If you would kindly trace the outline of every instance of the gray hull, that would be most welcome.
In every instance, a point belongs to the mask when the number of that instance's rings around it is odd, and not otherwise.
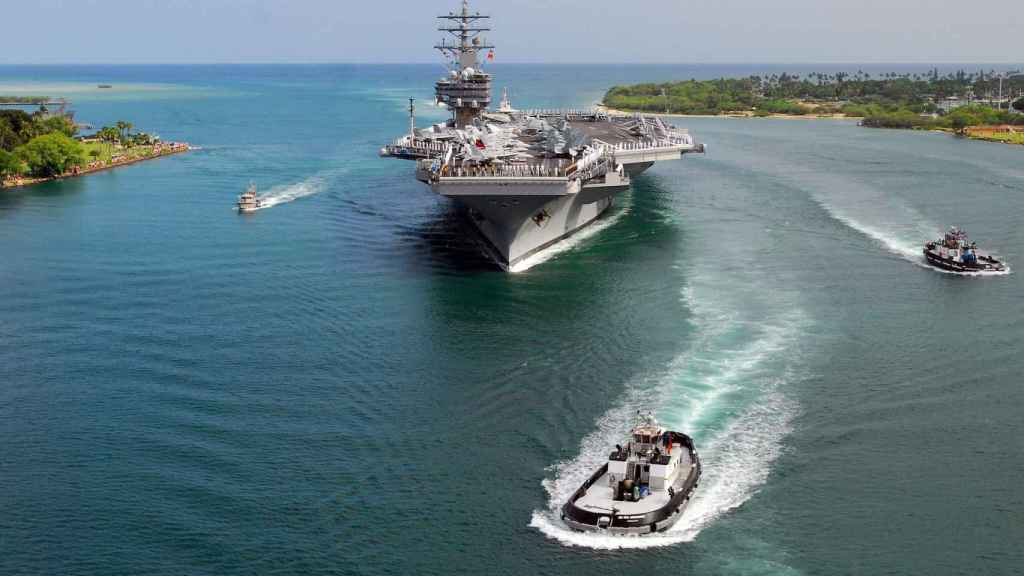
[[[612,206],[615,195],[629,189],[631,176],[644,172],[658,160],[680,158],[679,148],[654,152],[622,153],[625,175],[608,174],[603,181],[575,185],[559,179],[461,179],[444,178],[431,183],[424,173],[417,177],[429,183],[435,192],[469,207],[472,222],[482,237],[491,256],[502,269],[514,269],[517,264],[571,236],[593,222]]]
[[[554,245],[587,226],[613,205],[613,198],[609,197],[587,204],[574,197],[552,199],[546,202],[535,199],[524,199],[518,207],[506,207],[501,205],[510,203],[509,197],[488,197],[460,201],[470,208],[471,220],[487,244],[492,256],[503,269],[513,268],[522,261]],[[538,222],[533,219],[535,214],[547,214],[547,218]],[[491,200],[497,200],[498,207],[489,204]]]
[[[577,522],[569,518],[563,518],[563,521],[572,529],[581,532],[596,532],[604,534],[630,536],[636,536],[666,531],[676,524],[682,516],[689,503],[687,498],[679,508],[666,519],[647,525],[632,527],[627,527],[609,526],[605,527]]]
[[[628,176],[611,173],[599,180],[584,183],[564,178],[456,178],[440,178],[432,181],[423,174],[418,177],[430,185],[434,192],[468,207],[472,222],[484,240],[490,255],[502,269],[509,270],[526,259],[570,236],[594,221],[611,206],[615,195],[630,188]]]

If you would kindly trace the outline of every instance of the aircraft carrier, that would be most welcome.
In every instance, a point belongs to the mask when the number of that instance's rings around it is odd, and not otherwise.
[[[704,151],[687,132],[645,115],[613,116],[597,111],[569,110],[515,111],[505,95],[496,111],[491,111],[493,76],[483,70],[484,59],[492,60],[494,47],[484,40],[489,16],[470,11],[467,0],[463,0],[461,11],[438,17],[442,23],[438,30],[452,36],[434,46],[449,59],[450,72],[435,84],[436,104],[449,108],[453,115],[449,121],[422,129],[416,128],[414,102],[410,100],[410,131],[382,149],[381,156],[416,160],[416,177],[438,194],[466,205],[472,222],[480,232],[493,259],[505,270],[514,270],[520,262],[566,238],[591,223],[611,206],[615,195],[630,188],[630,179],[658,161],[678,159],[688,153]]]

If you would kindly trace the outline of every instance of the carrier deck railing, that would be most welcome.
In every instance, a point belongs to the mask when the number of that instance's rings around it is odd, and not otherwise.
[[[419,160],[419,169],[430,174],[431,180],[436,181],[442,178],[471,179],[558,179],[568,181],[578,180],[586,182],[603,176],[615,168],[614,150],[603,146],[593,149],[579,160],[559,159],[544,159],[532,162],[516,162],[505,164],[473,164],[457,161],[443,164],[438,158]]]
[[[516,113],[523,116],[546,117],[560,117],[568,120],[585,121],[602,121],[607,120],[611,117],[606,113],[593,110],[577,109],[534,109],[517,111]]]
[[[450,145],[447,141],[433,139],[413,138],[407,136],[395,140],[390,144],[385,146],[381,151],[381,155],[400,158],[415,159],[427,159],[443,155],[447,152]]]

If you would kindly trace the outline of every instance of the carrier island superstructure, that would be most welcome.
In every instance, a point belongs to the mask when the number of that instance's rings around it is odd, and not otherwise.
[[[704,149],[684,130],[677,129],[658,118],[643,116],[612,116],[598,111],[562,110],[517,111],[504,96],[498,110],[492,112],[492,75],[483,71],[483,59],[492,59],[494,47],[484,40],[489,16],[470,11],[467,0],[463,0],[461,11],[442,16],[439,30],[451,36],[434,46],[450,60],[450,72],[435,84],[436,104],[449,108],[453,115],[449,121],[420,130],[415,126],[414,103],[410,101],[410,132],[382,149],[381,156],[416,160],[416,177],[438,194],[465,205],[473,223],[481,233],[492,257],[503,269],[511,269],[530,256],[561,241],[592,222],[611,206],[615,195],[630,188],[630,177],[641,173],[657,161],[672,160]]]

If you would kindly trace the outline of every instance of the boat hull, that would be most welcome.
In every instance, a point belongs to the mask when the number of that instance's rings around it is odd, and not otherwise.
[[[508,210],[505,206],[511,206],[517,199],[505,197],[500,198],[496,207],[486,198],[458,199],[470,209],[470,219],[486,244],[491,256],[505,270],[513,268],[524,260],[568,238],[592,223],[613,205],[613,197],[609,197],[590,203],[584,203],[575,197],[554,198],[548,201],[537,200],[521,202],[519,210]]]
[[[568,238],[596,220],[613,205],[614,195],[629,189],[629,180],[612,177],[603,183],[567,186],[565,181],[499,186],[490,183],[486,186],[444,181],[432,184],[434,191],[469,208],[470,219],[482,238],[490,256],[504,270],[513,269],[526,259]]]
[[[942,255],[932,250],[924,249],[924,255],[928,263],[937,268],[947,271],[961,273],[996,273],[1005,272],[1006,269],[1004,264],[987,256],[983,256],[978,259],[978,263],[973,265],[964,263]]]

